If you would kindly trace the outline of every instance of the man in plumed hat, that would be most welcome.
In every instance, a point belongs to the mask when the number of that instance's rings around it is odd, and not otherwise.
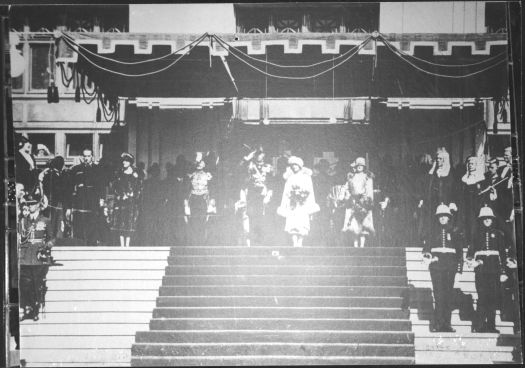
[[[53,262],[51,255],[51,250],[55,241],[53,237],[49,219],[45,217],[41,214],[41,197],[37,195],[26,195],[25,202],[29,209],[28,215],[20,219],[18,232],[20,236],[19,253],[20,275],[20,306],[23,310],[23,315],[22,319],[29,319],[38,320],[40,310],[45,304],[45,293],[46,289],[45,280],[48,270],[49,265]]]

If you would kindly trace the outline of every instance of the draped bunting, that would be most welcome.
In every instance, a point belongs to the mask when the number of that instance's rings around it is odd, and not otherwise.
[[[75,53],[59,39],[58,62],[75,62],[80,73],[88,76],[108,98],[114,100],[117,96],[136,97],[214,97],[277,98],[345,98],[365,96],[383,98],[401,97],[406,98],[418,97],[423,98],[457,97],[482,98],[507,96],[508,87],[507,66],[504,62],[480,73],[463,78],[444,78],[436,76],[450,71],[439,64],[461,64],[474,65],[507,52],[505,34],[423,34],[383,35],[392,45],[407,55],[412,55],[430,62],[425,68],[428,74],[416,69],[379,41],[367,43],[350,59],[336,67],[336,62],[330,63],[331,58],[335,59],[350,51],[371,35],[366,34],[240,34],[236,35],[220,35],[221,39],[236,47],[239,51],[258,59],[250,61],[269,76],[255,70],[242,60],[242,54],[236,57],[217,41],[210,43],[211,38],[206,38],[173,66],[155,75],[134,78],[109,73],[99,68],[115,69],[128,74],[139,74],[163,67],[184,53],[174,54],[171,59],[155,61],[153,67],[144,64],[128,65],[116,65],[112,61]],[[123,61],[142,61],[166,55],[198,39],[197,35],[134,34],[75,34],[69,34],[79,44],[94,54]],[[274,78],[270,74],[277,74],[276,68],[263,62],[271,62],[281,65],[303,65],[321,63],[305,70],[289,68],[286,72],[293,80]],[[302,77],[322,72],[333,65],[334,69],[314,78],[307,79]],[[466,67],[464,72],[469,73],[473,67]]]

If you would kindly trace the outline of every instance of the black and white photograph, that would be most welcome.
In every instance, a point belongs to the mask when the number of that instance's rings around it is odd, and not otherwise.
[[[522,364],[521,304],[522,232],[518,126],[516,91],[522,87],[515,77],[513,15],[520,4],[510,1],[376,2],[277,2],[62,5],[11,5],[1,27],[8,29],[5,42],[13,145],[10,159],[16,173],[10,182],[13,231],[6,252],[8,298],[5,334],[8,367],[285,366],[327,365]]]

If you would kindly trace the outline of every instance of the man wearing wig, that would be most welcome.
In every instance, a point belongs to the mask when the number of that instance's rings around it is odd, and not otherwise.
[[[286,181],[283,192],[281,204],[277,209],[277,213],[286,219],[285,227],[285,231],[292,235],[293,247],[302,247],[304,238],[309,234],[310,228],[310,216],[320,210],[319,206],[315,201],[312,179],[311,180],[312,170],[304,167],[303,160],[296,156],[291,156],[288,161],[288,166],[287,170],[283,175]]]
[[[435,159],[432,167],[428,173],[430,176],[425,198],[421,200],[419,205],[423,206],[426,222],[425,227],[427,229],[423,232],[430,232],[430,227],[435,224],[433,220],[434,215],[433,212],[441,203],[445,203],[454,214],[458,211],[457,204],[457,185],[455,184],[454,177],[451,172],[451,167],[449,154],[444,147],[437,148]],[[451,218],[452,222],[455,219]]]

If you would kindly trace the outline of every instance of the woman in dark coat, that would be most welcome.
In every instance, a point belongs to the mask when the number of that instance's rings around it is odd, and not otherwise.
[[[26,137],[20,135],[17,138],[17,146],[18,150],[15,152],[16,182],[24,185],[24,189],[29,193],[33,193],[37,186],[38,182],[38,175],[39,171],[36,165],[35,159],[32,153],[32,145]]]
[[[131,235],[135,232],[139,209],[139,201],[141,193],[141,182],[138,174],[136,170],[133,166],[134,158],[130,153],[124,153],[121,155],[122,161],[122,166],[117,172],[113,184],[113,188],[115,195],[115,202],[113,216],[113,225],[112,229],[118,232],[120,240],[120,247],[129,247]]]

